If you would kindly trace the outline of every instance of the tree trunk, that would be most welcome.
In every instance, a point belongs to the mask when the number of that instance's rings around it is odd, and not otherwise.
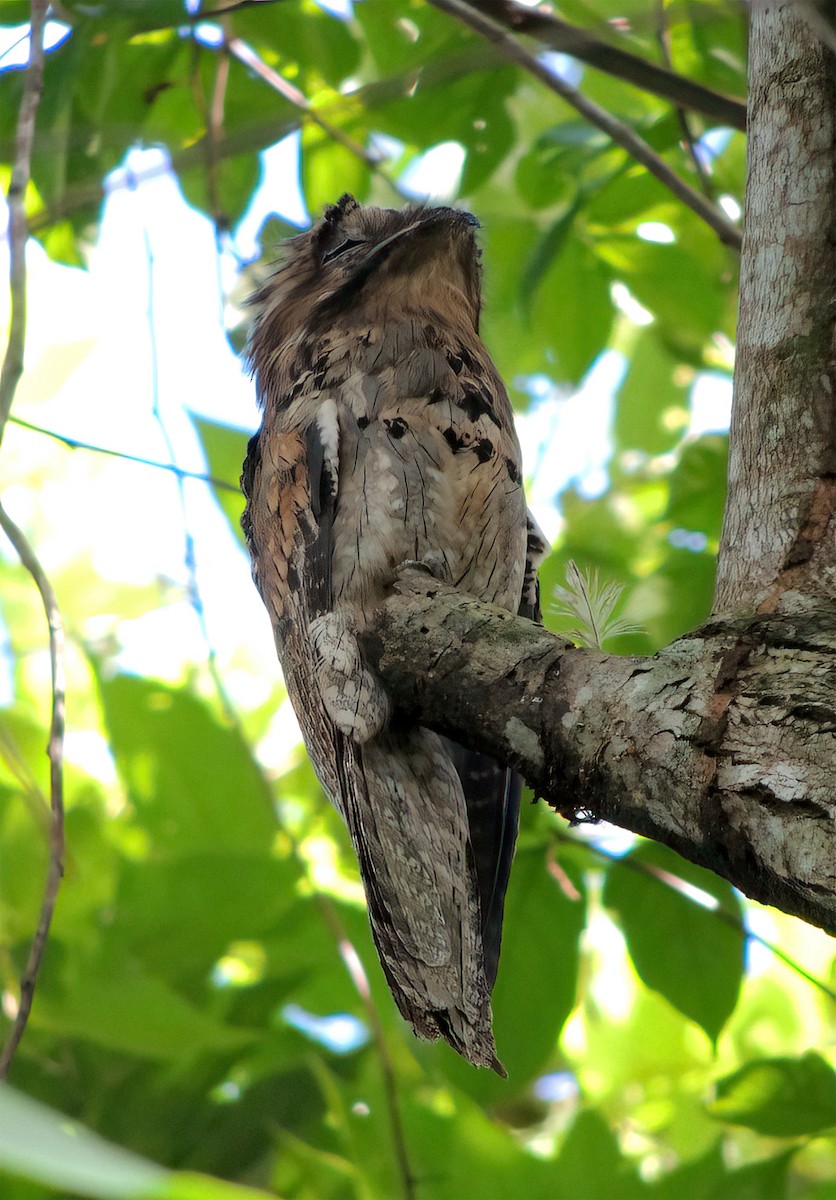
[[[798,611],[836,594],[836,542],[833,519],[836,490],[836,360],[834,342],[836,259],[836,64],[831,53],[806,25],[802,3],[756,0],[751,29],[748,164],[735,389],[730,446],[729,492],[720,553],[714,613]]]
[[[834,318],[836,314],[836,76],[832,56],[805,22],[796,1],[755,0],[752,19],[748,174],[738,355],[731,431],[729,497],[721,547],[713,622],[647,659],[627,658],[574,649],[547,632],[459,593],[413,567],[401,570],[392,595],[366,639],[366,650],[397,701],[424,723],[519,767],[535,791],[570,819],[585,812],[663,842],[762,901],[836,932],[836,445]]]

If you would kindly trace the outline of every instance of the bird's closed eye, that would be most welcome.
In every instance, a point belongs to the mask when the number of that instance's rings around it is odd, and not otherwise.
[[[324,265],[338,257],[350,249],[360,245],[364,244],[364,239],[356,239],[348,238],[332,249],[324,253],[321,260]]]

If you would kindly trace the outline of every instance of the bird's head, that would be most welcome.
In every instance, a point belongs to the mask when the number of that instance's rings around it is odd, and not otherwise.
[[[481,301],[480,255],[475,233],[479,222],[468,212],[447,207],[416,206],[397,210],[362,205],[346,193],[307,231],[285,241],[274,272],[251,301],[258,311],[250,341],[250,359],[258,359],[264,351],[311,335],[344,315],[353,321],[376,320],[426,312],[448,324],[466,324],[477,333]]]

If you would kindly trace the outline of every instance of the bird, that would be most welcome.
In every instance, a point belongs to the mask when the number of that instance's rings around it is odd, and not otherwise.
[[[246,353],[263,416],[248,446],[241,482],[246,501],[242,522],[256,584],[270,616],[283,675],[316,775],[347,826],[363,880],[374,943],[397,1007],[419,1037],[445,1040],[469,1062],[504,1074],[494,1040],[490,999],[498,965],[504,903],[518,826],[522,781],[514,770],[421,726],[398,710],[362,656],[360,640],[403,562],[416,562],[456,588],[505,609],[540,620],[537,566],[545,551],[545,540],[526,507],[520,450],[507,391],[480,337],[481,265],[475,216],[454,207],[415,205],[393,210],[364,204],[345,193],[311,228],[284,241],[271,273],[251,300],[254,312]]]

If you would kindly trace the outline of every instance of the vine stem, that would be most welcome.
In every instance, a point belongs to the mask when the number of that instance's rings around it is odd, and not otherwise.
[[[47,749],[50,766],[49,864],[37,927],[20,983],[20,998],[9,1035],[0,1055],[0,1079],[5,1078],[28,1021],[64,868],[63,748],[65,728],[65,687],[63,623],[54,590],[28,539],[0,503],[0,525],[38,589],[47,618],[52,685],[51,723]],[[0,375],[0,441],[8,421],[16,389],[23,372],[26,329],[26,252],[27,230],[25,197],[31,176],[31,160],[37,110],[43,86],[44,60],[44,37],[48,0],[32,0],[29,34],[30,49],[18,119],[15,157],[8,194],[11,313],[9,337]]]

